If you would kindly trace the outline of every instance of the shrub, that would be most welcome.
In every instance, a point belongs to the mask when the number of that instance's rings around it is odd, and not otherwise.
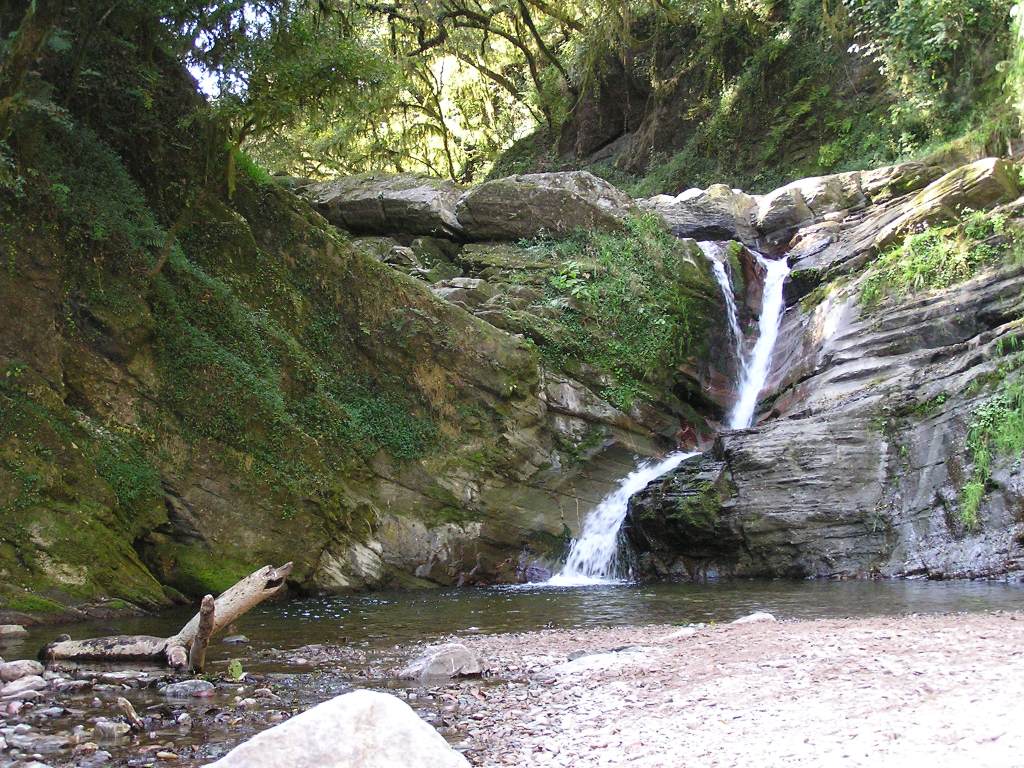
[[[901,243],[884,252],[870,268],[861,288],[861,302],[866,307],[872,307],[889,295],[901,296],[926,291],[946,288],[968,279],[984,266],[995,265],[1002,259],[1016,259],[1020,252],[1020,238],[1016,232],[1007,228],[1005,217],[989,212],[970,212],[960,221],[951,226],[930,227],[908,234]]]
[[[968,432],[967,447],[973,467],[972,475],[961,491],[960,508],[960,517],[966,528],[973,529],[978,525],[978,510],[986,492],[991,475],[992,459],[997,456],[1009,456],[1018,462],[1024,454],[1024,380],[1019,373],[1019,367],[1024,361],[1024,356],[1019,351],[1018,337],[1013,337],[1007,345],[1000,344],[1000,350],[1011,352],[1000,367],[1001,384],[995,395],[974,411]]]

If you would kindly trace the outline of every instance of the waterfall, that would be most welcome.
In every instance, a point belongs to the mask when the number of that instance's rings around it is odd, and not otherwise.
[[[676,452],[659,461],[648,461],[641,464],[621,481],[616,489],[605,497],[586,519],[579,537],[572,542],[567,560],[560,572],[552,577],[547,583],[553,586],[577,586],[609,582],[622,577],[617,568],[618,542],[619,531],[626,515],[630,498],[654,480],[674,469],[684,460],[699,454]]]
[[[724,246],[720,243],[709,241],[698,243],[710,262],[726,306],[728,323],[741,369],[737,399],[727,419],[727,426],[731,429],[742,429],[751,425],[758,400],[771,369],[772,356],[784,308],[783,295],[783,286],[789,271],[787,259],[770,260],[755,251],[750,251],[766,271],[757,341],[748,355],[744,354],[743,336],[738,322],[738,312],[732,285],[724,264],[724,259],[719,260]]]
[[[760,394],[770,373],[772,357],[784,309],[783,286],[789,272],[788,259],[769,260],[753,251],[757,260],[766,270],[757,340],[748,357],[744,359],[737,400],[729,416],[728,427],[732,429],[742,429],[751,425]]]
[[[697,244],[707,257],[712,267],[713,273],[723,296],[727,311],[727,318],[735,347],[738,361],[743,361],[743,337],[739,322],[739,315],[735,299],[732,283],[726,270],[724,259],[719,260],[718,256],[724,249],[723,244],[713,241],[702,241]]]

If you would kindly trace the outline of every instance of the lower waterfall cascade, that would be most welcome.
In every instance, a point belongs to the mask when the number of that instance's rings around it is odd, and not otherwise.
[[[643,462],[620,482],[616,489],[606,496],[586,518],[580,536],[572,541],[566,562],[562,569],[546,583],[552,586],[578,586],[607,583],[622,579],[628,575],[620,572],[618,560],[619,532],[627,513],[630,498],[653,481],[679,466],[684,460],[700,454],[696,452],[675,452],[660,460]]]

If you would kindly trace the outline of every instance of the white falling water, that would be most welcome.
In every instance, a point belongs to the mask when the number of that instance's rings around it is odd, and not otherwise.
[[[561,571],[546,582],[552,586],[579,586],[614,582],[622,576],[617,573],[618,534],[627,512],[629,499],[655,479],[676,468],[683,460],[699,454],[679,452],[671,454],[663,460],[644,462],[622,480],[617,488],[603,499],[585,520],[580,536],[572,542],[567,560]]]
[[[729,416],[728,427],[732,429],[743,429],[751,425],[760,394],[770,372],[772,357],[784,308],[783,287],[790,270],[787,259],[769,260],[754,251],[756,258],[766,271],[757,341],[743,365],[737,400]]]
[[[727,308],[727,317],[730,329],[737,352],[737,359],[742,361],[742,346],[743,336],[739,324],[737,307],[731,281],[727,273],[724,261],[717,257],[724,249],[722,244],[714,241],[705,241],[697,243],[707,257],[712,267],[713,273],[721,291]]]
[[[726,306],[728,323],[732,338],[737,362],[742,367],[744,359],[744,338],[739,323],[739,316],[732,284],[726,269],[724,256],[725,244],[715,241],[702,241],[697,243],[710,263],[715,278]]]

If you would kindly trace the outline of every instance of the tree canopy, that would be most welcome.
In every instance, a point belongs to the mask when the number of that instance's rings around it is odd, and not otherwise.
[[[745,54],[744,38],[808,33],[808,29],[785,29],[786,18],[807,18],[773,0],[328,0],[23,0],[0,12],[5,35],[0,52],[0,109],[7,110],[24,93],[33,62],[45,51],[73,59],[71,82],[86,70],[90,46],[111,24],[148,20],[157,44],[189,66],[208,93],[210,110],[223,125],[232,147],[243,147],[272,171],[314,175],[380,170],[422,172],[466,182],[482,177],[502,150],[541,127],[553,136],[608,61],[637,47],[640,38],[665,30],[694,29],[710,82],[720,75],[720,63]],[[854,41],[853,48],[878,62],[896,89],[906,96],[900,109],[913,109],[928,119],[965,99],[991,60],[975,53],[1010,40],[1008,12],[1012,0],[912,0],[847,0],[824,3],[814,17],[822,20],[816,33]],[[647,69],[654,88],[660,87],[652,61],[636,60],[629,65]]]

